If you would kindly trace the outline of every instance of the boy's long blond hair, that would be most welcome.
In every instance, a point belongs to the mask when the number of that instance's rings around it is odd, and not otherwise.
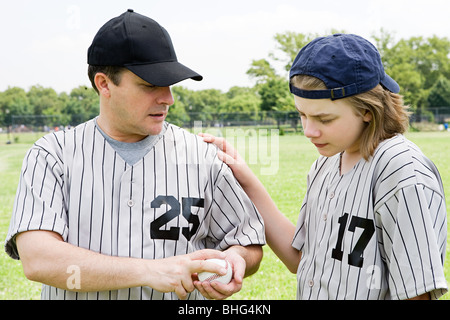
[[[372,120],[368,124],[361,135],[360,144],[360,152],[362,156],[366,161],[371,157],[381,141],[391,138],[397,134],[401,134],[408,130],[409,124],[409,117],[408,106],[405,106],[401,95],[393,93],[379,85],[370,91],[345,98],[353,107],[356,113],[361,116],[365,115],[368,110],[372,115]],[[327,89],[323,81],[315,77],[303,75],[297,75],[291,78],[292,85],[304,90],[316,90]]]

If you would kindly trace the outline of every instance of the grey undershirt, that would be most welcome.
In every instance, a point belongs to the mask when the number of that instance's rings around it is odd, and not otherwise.
[[[165,132],[165,126],[159,135],[150,135],[138,142],[133,143],[129,143],[118,141],[114,139],[109,136],[99,127],[97,123],[97,118],[95,120],[96,127],[103,136],[112,147],[128,164],[132,166],[142,159],[154,146],[159,140]]]

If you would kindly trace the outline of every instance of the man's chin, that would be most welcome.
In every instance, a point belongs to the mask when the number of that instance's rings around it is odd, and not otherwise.
[[[156,135],[160,134],[163,128],[164,122],[164,121],[159,122],[161,123],[153,124],[148,130],[148,134],[151,135]]]

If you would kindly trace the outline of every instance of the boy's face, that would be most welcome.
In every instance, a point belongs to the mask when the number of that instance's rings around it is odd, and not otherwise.
[[[357,115],[350,103],[345,98],[332,101],[331,99],[307,99],[296,96],[294,96],[296,107],[300,114],[303,128],[305,136],[315,145],[319,153],[324,156],[329,157],[344,151],[350,154],[359,153],[360,146],[359,144],[361,135],[365,127],[365,122],[371,121],[370,116]]]

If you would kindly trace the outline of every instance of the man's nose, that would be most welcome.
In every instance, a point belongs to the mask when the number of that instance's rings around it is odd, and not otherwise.
[[[174,100],[170,87],[162,87],[158,88],[158,95],[157,100],[158,104],[171,106],[172,105],[174,104]]]

